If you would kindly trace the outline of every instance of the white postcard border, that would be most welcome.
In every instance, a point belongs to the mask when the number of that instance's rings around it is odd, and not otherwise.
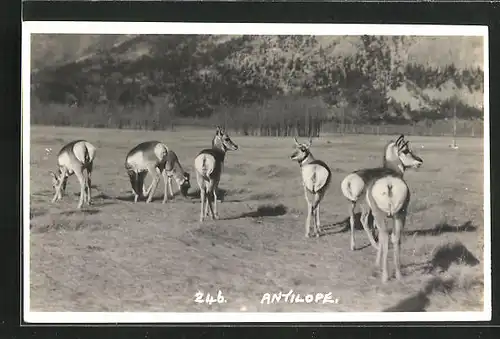
[[[22,167],[23,179],[22,213],[24,222],[21,242],[23,250],[20,254],[23,265],[21,280],[23,284],[23,299],[24,321],[28,323],[222,323],[319,322],[403,322],[474,321],[484,321],[491,320],[491,235],[489,113],[489,59],[488,26],[464,25],[385,25],[363,24],[279,24],[257,23],[194,23],[178,22],[174,23],[138,22],[87,22],[25,21],[22,25],[22,79],[21,83],[22,103]],[[30,241],[29,236],[30,200],[30,64],[31,35],[36,33],[69,34],[174,34],[267,35],[402,35],[425,36],[482,36],[484,40],[484,220],[484,312],[299,312],[290,313],[246,312],[201,312],[195,313],[123,312],[119,313],[91,312],[30,312],[30,282],[29,275]]]

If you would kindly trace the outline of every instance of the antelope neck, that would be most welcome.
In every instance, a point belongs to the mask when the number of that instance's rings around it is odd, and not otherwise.
[[[309,163],[310,163],[315,160],[311,153],[309,151],[307,154],[302,160],[298,161],[301,167]]]
[[[221,158],[223,162],[224,161],[226,153],[226,151],[224,147],[225,146],[221,146],[214,144],[213,145],[212,149],[220,153],[221,154]]]
[[[396,147],[394,143],[395,142],[389,142],[384,149],[383,160],[383,164],[382,164],[384,168],[387,168],[397,172],[403,175],[406,168],[397,155],[396,154],[396,159],[392,160],[388,160],[387,158],[389,147]]]
[[[388,161],[384,156],[383,166],[384,168],[388,168],[393,170],[401,174],[402,176],[404,173],[406,168],[403,163],[402,164],[398,157],[398,160],[390,161]]]
[[[173,177],[177,180],[183,180],[184,173],[183,168],[179,165],[181,164],[176,163],[172,169],[169,174],[170,174],[169,176]]]
[[[218,139],[217,137],[212,140],[212,148],[217,150],[221,152],[225,155],[226,151],[227,153],[227,148],[224,144],[221,139]]]

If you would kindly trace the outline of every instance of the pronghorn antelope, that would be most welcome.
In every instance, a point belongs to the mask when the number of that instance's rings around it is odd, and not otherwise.
[[[385,146],[384,150],[383,163],[382,167],[366,169],[361,169],[351,173],[346,176],[341,183],[341,189],[344,195],[351,203],[349,210],[350,216],[350,229],[351,231],[350,244],[351,251],[355,249],[354,231],[354,213],[357,202],[363,195],[367,184],[373,179],[394,173],[396,175],[402,177],[406,169],[411,167],[416,168],[420,167],[423,163],[422,159],[413,153],[409,146],[409,141],[405,141],[403,134],[395,141],[391,141]],[[367,234],[371,244],[375,248],[379,248],[367,224],[368,218],[370,212],[363,206],[361,221],[364,229]]]
[[[396,173],[386,174],[370,182],[367,186],[365,199],[374,217],[374,221],[379,233],[379,245],[377,251],[376,262],[376,266],[380,267],[382,258],[382,282],[385,283],[388,279],[388,264],[389,234],[391,234],[391,241],[393,245],[395,272],[396,279],[401,280],[402,276],[400,268],[400,254],[401,234],[404,227],[407,213],[407,209],[410,199],[410,194],[408,186],[401,176]],[[394,224],[391,226],[388,219],[392,219]]]
[[[187,192],[190,187],[190,177],[189,173],[185,172],[178,159],[177,155],[164,144],[157,141],[148,141],[139,144],[128,153],[126,157],[125,165],[130,181],[134,195],[134,202],[135,202],[147,195],[147,203],[151,202],[160,180],[160,175],[162,175],[164,180],[164,194],[163,203],[168,202],[168,188],[173,196],[172,183],[172,178],[175,180],[182,195],[186,196]],[[149,172],[153,175],[153,181],[147,190],[144,189],[144,179]]]
[[[95,146],[84,140],[77,140],[69,143],[64,146],[57,155],[58,169],[58,175],[51,171],[53,182],[53,187],[55,190],[55,194],[51,202],[53,202],[61,200],[66,188],[68,177],[75,174],[80,184],[81,191],[79,201],[77,208],[80,209],[84,203],[91,204],[91,176],[96,150]]]
[[[313,218],[314,228],[314,235],[318,237],[320,234],[320,218],[319,213],[320,207],[320,203],[324,196],[329,186],[331,179],[331,172],[328,166],[323,161],[315,159],[311,153],[310,148],[312,141],[310,137],[308,144],[299,143],[295,137],[295,152],[289,157],[293,160],[296,160],[299,164],[301,168],[302,182],[303,182],[305,197],[307,202],[308,208],[305,226],[305,237],[309,237],[311,234],[311,218]]]
[[[194,166],[196,171],[197,181],[200,191],[201,205],[200,218],[200,222],[203,222],[204,218],[210,210],[212,220],[219,218],[217,208],[217,191],[222,171],[226,153],[229,150],[238,150],[238,146],[234,143],[224,129],[218,126],[214,137],[212,141],[212,148],[201,150],[195,159]]]

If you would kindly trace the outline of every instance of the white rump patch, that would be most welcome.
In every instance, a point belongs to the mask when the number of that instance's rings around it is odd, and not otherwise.
[[[393,215],[401,209],[405,201],[408,194],[408,188],[405,182],[401,178],[389,176],[376,180],[372,187],[371,194],[376,205],[380,210],[389,215]],[[369,203],[371,199],[367,199]]]
[[[329,177],[329,173],[327,169],[322,166],[315,164],[309,164],[311,165],[306,165],[302,167],[302,176],[305,187],[309,190],[313,192],[317,192],[324,187]]]
[[[144,160],[144,155],[142,151],[138,151],[130,155],[127,159],[127,163],[129,167],[136,171],[146,170],[148,168],[147,167]]]
[[[87,150],[85,143],[86,142],[78,142],[74,144],[73,148],[73,152],[75,156],[82,164],[85,163],[85,154]]]
[[[358,174],[352,173],[347,175],[341,183],[341,189],[344,196],[348,199],[352,201],[357,201],[364,188],[365,184],[362,178]]]
[[[212,156],[208,154],[199,154],[195,159],[195,169],[201,174],[206,177],[210,176],[213,172],[215,168],[215,158]]]

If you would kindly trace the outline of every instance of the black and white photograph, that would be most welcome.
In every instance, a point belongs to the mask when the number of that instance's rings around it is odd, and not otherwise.
[[[23,318],[28,323],[112,323],[297,322],[472,321],[491,320],[491,232],[489,179],[488,26],[323,24],[80,22],[24,21],[22,29],[23,265]]]

